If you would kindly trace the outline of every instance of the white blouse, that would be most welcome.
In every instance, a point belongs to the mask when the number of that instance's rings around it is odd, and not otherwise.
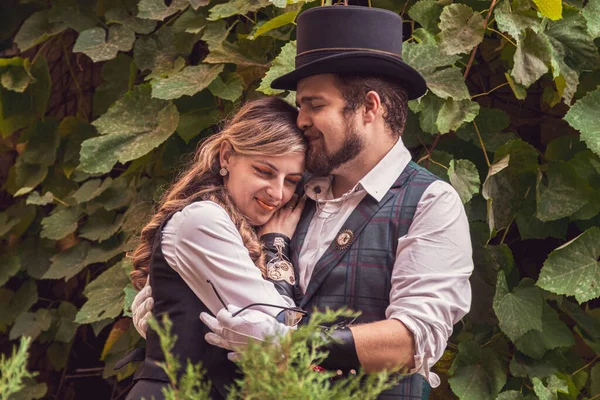
[[[242,237],[227,213],[222,207],[212,201],[199,201],[191,204],[174,214],[163,229],[162,242],[162,250],[165,259],[215,316],[223,307],[207,280],[211,281],[226,304],[241,307],[254,303],[265,303],[288,307],[294,305],[293,300],[279,294],[272,283],[262,278],[261,272],[251,259],[248,250],[243,244]],[[255,307],[257,309],[273,316],[277,315],[281,310],[273,307]]]

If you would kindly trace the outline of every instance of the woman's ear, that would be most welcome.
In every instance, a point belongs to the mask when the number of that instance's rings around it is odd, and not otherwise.
[[[228,140],[223,140],[220,147],[220,153],[219,157],[220,165],[221,168],[227,168],[230,162],[231,157],[233,153],[233,149],[231,145]]]

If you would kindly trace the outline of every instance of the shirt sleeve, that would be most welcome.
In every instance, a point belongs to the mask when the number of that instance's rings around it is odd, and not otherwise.
[[[211,281],[226,304],[242,307],[255,303],[263,303],[287,307],[294,306],[293,301],[280,295],[271,282],[264,280],[259,269],[255,265],[242,241],[241,235],[224,209],[214,202],[204,201],[194,203],[186,207],[179,213],[175,214],[163,229],[162,248],[166,260],[215,316],[223,306],[207,280]],[[254,307],[275,317],[281,310],[276,307]]]
[[[473,269],[472,252],[468,221],[461,200],[452,186],[442,181],[436,181],[427,188],[417,206],[414,218],[407,234],[399,239],[391,281],[390,305],[386,311],[386,317],[400,320],[414,335],[416,351],[414,372],[422,374],[433,387],[439,386],[439,377],[429,370],[443,354],[454,325],[469,311],[471,302],[471,291],[469,279]]]

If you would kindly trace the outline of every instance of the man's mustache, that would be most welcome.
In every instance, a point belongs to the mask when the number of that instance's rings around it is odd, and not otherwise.
[[[315,128],[310,128],[304,131],[304,136],[309,140],[315,139],[321,136],[322,134],[323,133],[319,130]]]

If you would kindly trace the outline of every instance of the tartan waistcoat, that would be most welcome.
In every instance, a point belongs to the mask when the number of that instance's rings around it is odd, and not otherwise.
[[[386,319],[385,312],[389,304],[392,271],[395,260],[398,238],[406,235],[414,217],[417,205],[428,186],[439,178],[411,161],[406,167],[380,202],[367,194],[344,223],[340,231],[350,230],[354,237],[346,248],[336,246],[337,235],[315,266],[309,283],[304,295],[296,285],[295,295],[297,304],[307,311],[346,307],[361,313],[356,322],[367,323]],[[429,385],[420,375],[414,374],[402,379],[398,385],[380,395],[380,399],[410,400],[428,399]],[[291,242],[293,264],[297,268],[299,257],[309,225],[316,211],[314,200],[306,203],[302,217]],[[296,269],[296,277],[300,275]]]

